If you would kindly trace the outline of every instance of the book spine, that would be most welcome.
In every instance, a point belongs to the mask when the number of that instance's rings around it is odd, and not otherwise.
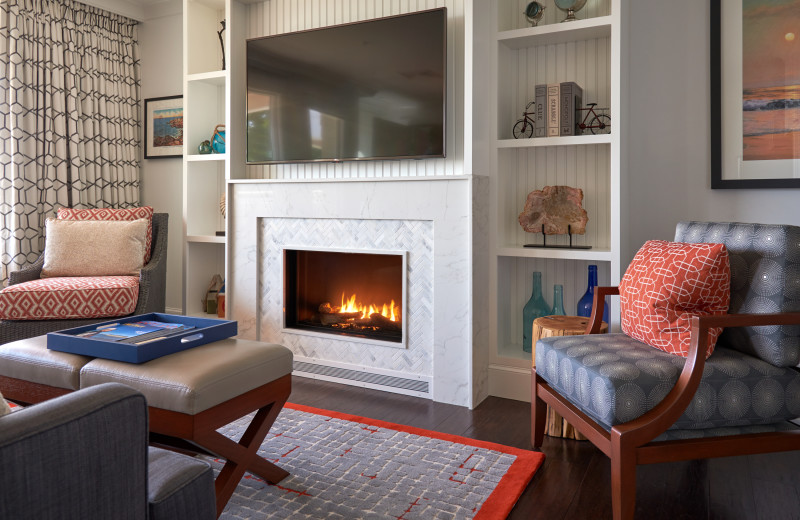
[[[582,88],[574,82],[566,82],[560,84],[560,98],[561,102],[560,109],[560,119],[561,123],[560,132],[560,136],[570,136],[577,135],[577,119],[576,112],[582,105]]]
[[[560,132],[559,98],[560,86],[559,84],[549,84],[547,87],[547,123],[546,128],[548,137],[559,136]]]
[[[546,137],[546,115],[545,117],[546,110],[547,88],[546,84],[535,85],[535,114],[536,116],[534,130],[534,137]]]

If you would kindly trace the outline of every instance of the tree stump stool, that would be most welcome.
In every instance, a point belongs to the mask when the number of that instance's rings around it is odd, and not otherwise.
[[[549,337],[579,335],[584,334],[590,318],[574,316],[547,316],[535,319],[532,328],[532,354],[533,364],[535,368],[535,350],[538,339]],[[579,440],[586,440],[586,437],[581,434],[548,405],[545,433],[550,436]],[[603,321],[600,332],[607,333],[608,325]]]

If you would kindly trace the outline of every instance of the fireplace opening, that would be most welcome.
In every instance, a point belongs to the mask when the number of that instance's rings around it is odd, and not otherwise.
[[[285,327],[293,329],[371,339],[402,344],[404,325],[403,309],[404,289],[404,255],[400,253],[345,252],[286,249],[284,253],[284,303]]]

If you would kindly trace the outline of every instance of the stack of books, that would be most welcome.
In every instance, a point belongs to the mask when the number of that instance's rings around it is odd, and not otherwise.
[[[536,117],[534,129],[534,137],[574,136],[580,134],[578,127],[580,121],[579,110],[582,106],[582,89],[575,81],[549,84],[540,84],[535,86],[535,103]]]
[[[162,339],[179,334],[194,328],[193,326],[175,323],[152,321],[140,321],[138,322],[105,324],[96,329],[79,334],[76,336],[106,341],[110,341],[122,343],[141,344]]]

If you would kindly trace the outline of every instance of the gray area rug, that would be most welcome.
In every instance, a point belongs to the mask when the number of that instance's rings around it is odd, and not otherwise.
[[[259,451],[262,456],[289,471],[290,475],[278,485],[271,485],[246,472],[222,515],[221,519],[402,519],[504,519],[545,457],[539,453],[342,414],[289,404],[279,416]],[[242,418],[219,431],[238,441],[250,418]],[[210,460],[217,473],[222,467],[220,460]]]

